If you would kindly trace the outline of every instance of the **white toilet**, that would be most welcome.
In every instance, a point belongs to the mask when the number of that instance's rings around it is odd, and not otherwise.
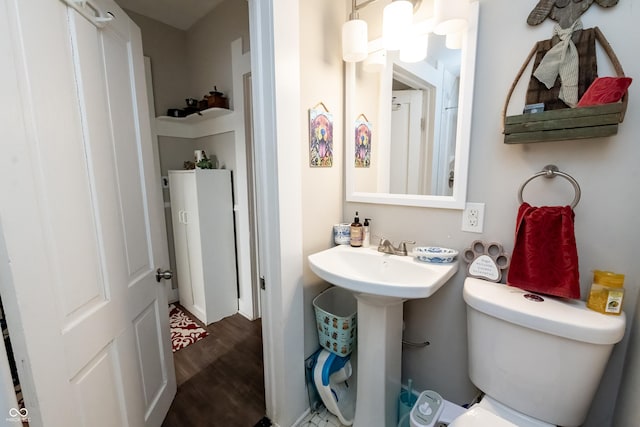
[[[467,305],[469,374],[472,381],[486,396],[451,423],[449,427],[475,427],[479,426],[506,427],[578,426],[583,424],[614,344],[622,339],[625,327],[625,317],[604,315],[587,309],[584,302],[536,295],[517,288],[473,278],[466,278],[464,286],[464,299]]]

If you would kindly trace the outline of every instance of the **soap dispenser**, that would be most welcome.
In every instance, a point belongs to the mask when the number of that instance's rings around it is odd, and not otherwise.
[[[350,227],[350,245],[353,247],[361,247],[363,240],[363,227],[359,220],[358,213],[357,211],[353,222]]]
[[[369,247],[370,245],[370,226],[369,221],[371,221],[371,219],[367,218],[366,217],[363,226],[363,241],[362,246],[365,247]]]

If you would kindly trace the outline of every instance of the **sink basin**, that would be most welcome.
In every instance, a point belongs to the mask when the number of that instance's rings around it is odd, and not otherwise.
[[[419,261],[410,256],[399,256],[381,253],[374,248],[355,248],[344,244],[309,256],[308,260],[312,271],[321,278],[333,284],[350,290],[357,293],[365,293],[373,295],[406,299],[426,298],[435,293],[458,270],[458,262],[447,264],[431,264]]]

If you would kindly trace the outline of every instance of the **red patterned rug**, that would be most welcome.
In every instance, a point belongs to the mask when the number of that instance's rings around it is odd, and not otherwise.
[[[201,327],[182,310],[173,304],[169,305],[172,350],[175,352],[183,348],[204,338],[208,335],[207,331]]]

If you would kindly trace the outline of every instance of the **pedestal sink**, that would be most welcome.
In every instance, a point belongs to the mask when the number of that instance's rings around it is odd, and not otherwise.
[[[406,299],[426,298],[432,295],[454,275],[458,268],[458,263],[444,264],[432,264],[420,262],[410,256],[399,256],[380,253],[373,248],[358,248],[342,245],[308,256],[311,270],[321,278],[334,285],[351,290],[357,298],[358,322],[357,393],[354,427],[396,427],[397,398],[400,391],[401,371],[403,305]]]

